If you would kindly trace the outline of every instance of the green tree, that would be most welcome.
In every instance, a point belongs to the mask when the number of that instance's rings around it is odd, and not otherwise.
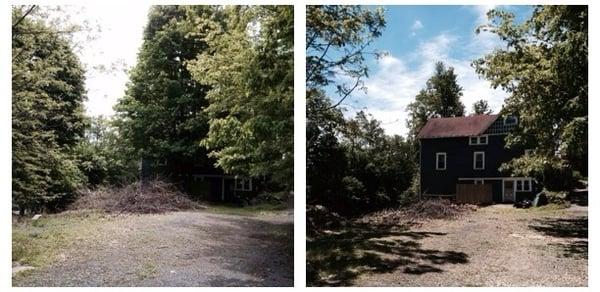
[[[207,157],[207,152],[198,142],[205,137],[208,131],[208,117],[203,111],[208,104],[206,97],[208,87],[195,81],[188,70],[186,64],[208,48],[204,39],[219,27],[212,27],[201,20],[214,19],[217,8],[206,6],[153,6],[150,10],[136,66],[130,72],[130,79],[124,96],[115,107],[116,113],[115,125],[124,143],[130,146],[130,157],[137,159],[144,158],[156,162],[166,162],[166,174],[174,178],[184,178],[192,173],[191,169],[196,165],[211,166],[214,162]]]
[[[85,139],[79,142],[74,150],[80,168],[87,178],[87,184],[91,187],[95,187],[101,185],[119,185],[133,181],[138,177],[137,161],[129,155],[133,151],[128,144],[123,142],[119,135],[117,130],[112,124],[112,120],[101,116],[90,118],[90,127],[86,130]]]
[[[492,111],[489,107],[488,102],[484,100],[479,100],[474,103],[473,104],[473,114],[478,115],[488,115],[492,113]]]
[[[519,128],[507,137],[507,146],[519,145],[536,148],[535,155],[529,155],[514,160],[503,167],[516,175],[527,175],[542,178],[550,169],[575,169],[587,174],[588,84],[588,6],[536,6],[531,17],[522,23],[516,23],[514,14],[501,10],[493,10],[487,13],[490,23],[477,29],[497,34],[506,44],[506,49],[497,50],[475,61],[473,65],[480,75],[491,82],[494,88],[499,87],[511,94],[505,101],[505,111],[519,116]]]
[[[355,89],[364,89],[363,77],[368,77],[368,69],[365,56],[371,54],[380,57],[381,53],[367,51],[368,46],[381,35],[385,26],[384,10],[380,8],[372,10],[359,6],[326,5],[322,6],[307,6],[306,43],[306,78],[307,94],[312,94],[314,89],[321,88],[331,85],[335,86],[339,99],[332,107],[339,106]],[[341,76],[352,81],[346,82],[339,81]]]
[[[346,122],[338,106],[356,89],[364,89],[362,78],[368,76],[368,68],[366,64],[366,56],[373,54],[377,57],[380,53],[367,51],[370,44],[382,33],[385,26],[384,11],[380,8],[373,10],[360,6],[348,6],[329,5],[325,6],[307,6],[306,57],[306,74],[307,124],[306,129],[307,147],[307,203],[312,204],[322,204],[336,209],[335,204],[341,207],[345,204],[351,204],[340,192],[349,185],[343,181],[346,173],[346,153],[338,138]],[[326,95],[325,89],[330,86],[336,89],[337,95],[335,103],[331,102],[330,97]],[[340,80],[351,80],[346,83]]]
[[[211,88],[207,95],[209,106],[203,111],[209,118],[210,129],[201,143],[210,150],[210,156],[216,158],[216,164],[228,173],[251,176],[266,176],[287,189],[291,188],[293,179],[293,6],[237,6],[223,8],[223,26],[220,32],[209,35],[205,38],[210,49],[198,55],[196,60],[190,61],[188,67],[196,81]]]
[[[84,71],[69,42],[55,28],[39,19],[28,17],[32,10],[22,7],[17,7],[13,9],[12,66],[12,151],[13,157],[12,180],[13,204],[19,207],[22,212],[26,210],[53,209],[61,208],[73,198],[75,189],[82,185],[85,179],[77,166],[73,153],[73,147],[82,139],[86,125],[83,102],[86,98],[84,84]]]
[[[421,129],[430,118],[443,117],[453,117],[464,116],[465,112],[464,104],[459,100],[462,96],[462,88],[458,84],[456,75],[452,66],[447,68],[442,61],[435,64],[434,74],[426,81],[426,87],[419,92],[415,98],[414,102],[410,103],[407,107],[409,114],[407,125],[409,129],[409,136],[411,140],[415,139]]]

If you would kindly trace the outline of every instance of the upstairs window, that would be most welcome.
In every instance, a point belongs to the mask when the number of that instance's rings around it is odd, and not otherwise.
[[[445,170],[446,168],[446,153],[443,153],[439,152],[441,153],[436,153],[436,170]]]
[[[472,145],[487,145],[488,143],[488,137],[487,135],[483,135],[481,136],[473,136],[469,138],[469,144]]]
[[[509,115],[504,118],[504,124],[505,126],[509,126],[516,125],[518,122],[517,116]]]
[[[476,170],[481,170],[485,169],[485,153],[483,152],[474,152],[474,158],[473,169]]]

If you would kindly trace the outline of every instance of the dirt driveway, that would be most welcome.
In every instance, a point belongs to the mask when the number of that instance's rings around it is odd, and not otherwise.
[[[293,216],[290,211],[251,216],[228,215],[203,212],[176,212],[160,215],[119,216],[97,225],[97,230],[78,240],[67,250],[62,251],[57,260],[47,267],[24,272],[13,279],[13,286],[293,286]]]
[[[587,286],[588,277],[587,260],[587,207],[573,207],[569,209],[540,211],[515,209],[507,205],[494,205],[483,208],[458,220],[434,220],[417,227],[405,228],[401,227],[379,228],[358,225],[317,239],[309,243],[309,285],[358,286]]]

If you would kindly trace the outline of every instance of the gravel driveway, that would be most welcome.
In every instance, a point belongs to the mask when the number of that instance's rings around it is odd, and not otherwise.
[[[519,286],[587,286],[588,277],[587,242],[587,207],[574,207],[569,209],[543,211],[515,209],[508,205],[494,205],[482,208],[457,220],[436,220],[427,222],[418,227],[374,228],[367,226],[355,226],[350,230],[334,233],[327,240],[321,239],[311,243],[320,246],[320,255],[310,255],[313,260],[309,269],[314,269],[313,275],[319,275],[312,285],[321,286]]]
[[[293,286],[293,216],[291,212],[282,212],[251,216],[224,215],[205,212],[176,212],[159,215],[119,216],[99,225],[93,235],[81,239],[70,248],[61,253],[58,260],[49,266],[28,272],[13,279],[13,286]]]

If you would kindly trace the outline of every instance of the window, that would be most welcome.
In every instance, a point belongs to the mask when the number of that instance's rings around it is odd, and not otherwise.
[[[445,170],[446,168],[446,153],[436,153],[436,170]]]
[[[474,184],[484,184],[484,180],[474,180]]]
[[[481,136],[474,136],[470,137],[469,142],[470,145],[487,145],[488,143],[488,139],[487,135],[483,135]]]
[[[252,180],[250,179],[236,179],[235,182],[235,187],[234,189],[238,191],[251,191],[252,189]]]
[[[516,191],[520,191],[527,192],[532,190],[531,181],[531,179],[518,179],[520,180],[516,180]]]
[[[473,168],[476,170],[481,170],[485,169],[485,153],[483,152],[474,152],[474,161]]]
[[[504,118],[504,124],[505,126],[512,125],[516,125],[518,122],[517,116],[509,115]]]

